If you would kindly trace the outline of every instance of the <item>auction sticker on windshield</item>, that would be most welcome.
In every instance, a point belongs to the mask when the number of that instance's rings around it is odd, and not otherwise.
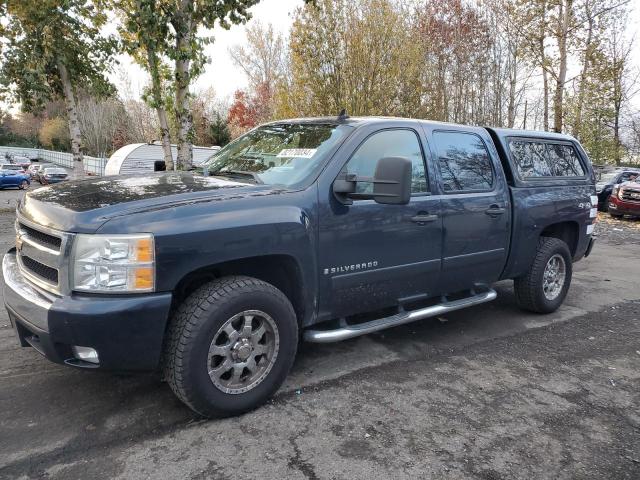
[[[284,149],[280,151],[277,155],[277,157],[286,157],[307,158],[311,158],[316,153],[317,149],[291,148],[293,149]]]

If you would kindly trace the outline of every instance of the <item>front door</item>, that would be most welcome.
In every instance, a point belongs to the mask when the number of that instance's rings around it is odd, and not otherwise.
[[[436,154],[440,180],[439,185],[442,193],[443,241],[442,288],[444,292],[450,293],[469,288],[475,284],[488,285],[499,279],[507,259],[510,224],[510,203],[503,172],[495,154],[491,155],[487,143],[478,133],[461,131],[434,131],[431,142]]]
[[[319,249],[320,291],[319,320],[342,317],[388,307],[430,296],[436,291],[440,275],[441,251],[442,250],[440,200],[432,196],[426,169],[423,142],[413,122],[407,122],[406,128],[379,129],[371,128],[357,132],[341,150],[344,154],[344,166],[340,174],[352,173],[362,177],[373,177],[378,160],[385,157],[406,157],[413,163],[412,196],[408,205],[381,205],[372,200],[354,200],[352,205],[344,205],[334,198],[329,183],[320,188],[328,191],[328,199],[321,202]],[[369,193],[373,185],[358,183],[359,193]]]

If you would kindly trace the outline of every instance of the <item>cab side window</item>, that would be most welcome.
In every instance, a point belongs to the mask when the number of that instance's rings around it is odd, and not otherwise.
[[[403,157],[409,159],[412,163],[412,193],[423,193],[428,191],[425,167],[422,152],[417,134],[413,130],[402,129],[386,130],[375,133],[367,138],[358,148],[346,165],[346,173],[355,174],[360,177],[373,177],[379,160],[386,157]],[[360,181],[357,185],[357,193],[373,193],[373,184]]]
[[[459,132],[434,132],[433,136],[438,158],[438,162],[445,192],[472,191],[489,191],[493,189],[494,175],[491,159],[484,143],[479,136],[471,133]]]

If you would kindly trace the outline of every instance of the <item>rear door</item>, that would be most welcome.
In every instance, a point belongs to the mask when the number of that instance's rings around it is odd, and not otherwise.
[[[22,178],[18,176],[18,172],[12,170],[8,171],[7,170],[7,174],[3,179],[3,186],[15,186],[19,185],[21,179]]]
[[[351,137],[336,155],[340,156],[335,171],[327,175],[319,185],[321,211],[319,223],[319,243],[320,291],[319,320],[337,318],[397,305],[404,302],[420,299],[437,293],[440,276],[442,242],[441,231],[440,199],[432,194],[426,168],[424,139],[416,122],[396,122],[389,128],[373,125],[362,127]],[[361,177],[372,177],[379,159],[392,156],[409,158],[413,163],[412,195],[408,205],[381,205],[372,200],[354,200],[352,205],[343,205],[334,198],[331,188],[334,179],[346,173],[353,173]],[[359,193],[364,193],[373,187],[369,184],[358,184]]]
[[[503,171],[492,143],[487,135],[477,131],[453,130],[433,130],[431,134],[431,143],[436,160],[443,219],[443,256],[441,285],[444,292],[453,292],[471,287],[475,284],[487,285],[498,280],[506,262],[510,232],[511,205]]]

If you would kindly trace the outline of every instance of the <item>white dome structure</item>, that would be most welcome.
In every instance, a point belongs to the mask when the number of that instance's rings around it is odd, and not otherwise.
[[[111,155],[105,167],[105,175],[137,174],[164,170],[164,156],[161,144],[157,143],[136,143],[123,146]],[[218,146],[209,147],[193,146],[193,166],[199,166],[220,150]],[[171,145],[172,155],[175,163],[177,156],[177,149],[176,145]]]

